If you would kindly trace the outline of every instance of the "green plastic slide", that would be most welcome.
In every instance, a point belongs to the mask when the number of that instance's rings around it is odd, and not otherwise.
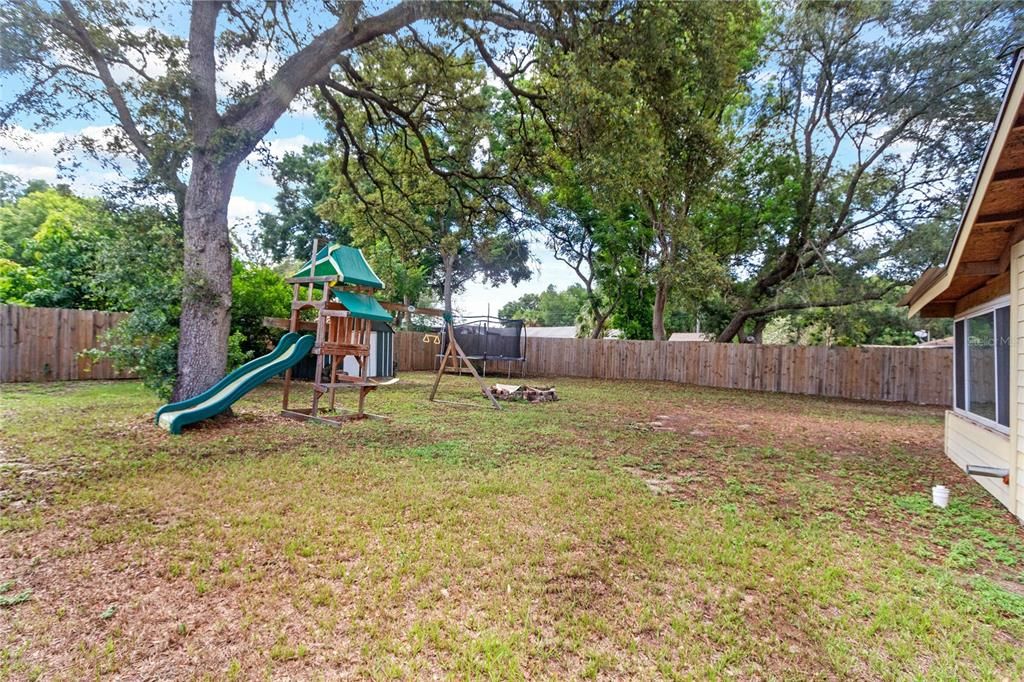
[[[315,341],[314,336],[289,332],[282,337],[277,346],[271,353],[255,359],[236,369],[206,391],[188,400],[168,404],[160,408],[155,415],[156,424],[174,434],[180,434],[182,427],[214,416],[224,411],[254,388],[293,366],[307,356]]]

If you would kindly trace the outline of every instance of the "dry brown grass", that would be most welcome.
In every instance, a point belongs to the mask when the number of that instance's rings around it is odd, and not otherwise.
[[[560,380],[557,404],[511,404],[501,413],[429,405],[424,375],[406,375],[402,383],[372,395],[372,409],[394,417],[334,428],[294,423],[276,416],[279,386],[262,388],[237,406],[238,419],[213,421],[176,438],[150,426],[156,403],[133,382],[6,387],[0,401],[4,422],[0,442],[0,584],[12,581],[0,597],[31,592],[27,601],[0,608],[1,673],[11,678],[429,678],[674,678],[697,677],[862,679],[1023,677],[1024,673],[1024,536],[1014,521],[941,454],[941,412],[931,409],[710,390],[667,384]],[[931,508],[926,493],[933,480],[952,486],[954,502],[946,512]],[[450,379],[452,398],[477,401],[469,380]]]

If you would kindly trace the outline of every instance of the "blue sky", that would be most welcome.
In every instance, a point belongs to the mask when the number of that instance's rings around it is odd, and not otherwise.
[[[97,136],[114,121],[99,113],[94,120],[66,120],[45,129],[35,129],[37,121],[30,118],[20,120],[10,136],[0,136],[0,170],[27,180],[36,179],[70,184],[76,192],[86,196],[102,195],[104,186],[119,181],[118,172],[88,159],[73,171],[62,171],[59,166],[62,156],[58,151],[59,146],[70,138],[83,133]],[[460,313],[471,315],[485,314],[489,307],[493,314],[504,304],[530,292],[540,292],[552,284],[561,289],[578,281],[571,269],[556,260],[540,241],[533,243],[533,278],[516,286],[489,287],[478,281],[470,282],[454,304]],[[273,211],[277,186],[268,170],[254,156],[239,169],[229,209],[229,218],[235,230],[242,232],[260,213]],[[324,125],[299,105],[283,116],[264,141],[276,158],[289,151],[299,151],[304,144],[325,139]],[[17,90],[11,77],[0,78],[0,102],[15,95]],[[246,78],[247,74],[236,65],[226,65],[231,78]],[[171,22],[174,26],[161,28],[182,34],[181,17]],[[62,160],[81,160],[64,154]]]

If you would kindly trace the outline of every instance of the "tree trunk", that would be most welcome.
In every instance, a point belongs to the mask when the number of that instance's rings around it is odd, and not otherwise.
[[[184,220],[184,274],[178,358],[178,376],[174,393],[174,401],[195,396],[217,382],[225,374],[227,342],[230,330],[231,286],[231,251],[227,215],[235,174],[235,166],[222,167],[198,152],[193,157],[193,166],[185,201]]]
[[[768,321],[769,320],[763,317],[756,319],[751,337],[754,344],[763,344],[763,333]]]
[[[668,283],[659,280],[656,285],[655,299],[653,308],[652,325],[652,335],[654,340],[659,341],[665,340],[666,336],[664,317],[669,291]]]
[[[741,332],[749,316],[747,313],[741,311],[734,315],[734,316],[724,330],[719,335],[715,340],[720,343],[729,343]]]
[[[587,286],[587,295],[590,308],[591,326],[590,338],[595,339],[603,338],[603,330],[611,311],[610,310],[602,314],[600,310],[600,301],[593,291],[591,285],[588,281]]]
[[[452,313],[453,281],[455,254],[442,253],[442,261],[444,269],[443,294],[444,311],[450,320]]]

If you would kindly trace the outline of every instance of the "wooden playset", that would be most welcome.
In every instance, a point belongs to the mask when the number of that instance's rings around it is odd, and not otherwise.
[[[337,425],[347,420],[379,416],[365,413],[365,399],[368,394],[379,387],[396,383],[397,379],[378,381],[369,376],[369,365],[371,325],[374,320],[391,322],[391,316],[372,295],[384,286],[357,248],[333,244],[318,250],[314,240],[311,259],[292,277],[285,280],[294,287],[288,332],[296,332],[307,326],[301,318],[302,311],[313,308],[316,312],[314,345],[311,352],[316,358],[311,407],[291,407],[292,371],[290,367],[285,374],[281,415],[294,419],[308,420]],[[356,410],[340,409],[336,403],[336,391],[346,389],[358,391]],[[355,373],[349,374],[344,371],[346,357],[354,360]],[[327,413],[322,413],[321,399],[327,395]]]
[[[373,348],[373,323],[391,323],[391,310],[443,317],[449,339],[429,396],[432,402],[448,402],[435,398],[446,367],[465,367],[474,377],[494,408],[501,409],[490,388],[484,383],[456,338],[451,316],[439,310],[379,303],[373,294],[384,286],[358,249],[334,243],[319,249],[314,239],[310,260],[287,282],[292,285],[290,318],[264,318],[264,324],[288,329],[273,351],[238,368],[196,397],[162,406],[155,415],[156,424],[174,434],[180,433],[183,427],[222,413],[251,390],[284,372],[284,383],[281,414],[289,418],[338,425],[347,420],[381,416],[365,412],[365,397],[377,388],[395,383],[398,379],[377,380],[370,375],[370,359]],[[290,403],[294,367],[302,363],[310,353],[315,357],[311,407],[292,407]],[[357,390],[356,410],[337,407],[336,392],[345,389]],[[315,310],[315,321],[301,319],[305,310]],[[320,403],[325,395],[328,399],[326,408]],[[393,348],[389,340],[385,345],[390,353]],[[378,343],[377,353],[384,352]]]

